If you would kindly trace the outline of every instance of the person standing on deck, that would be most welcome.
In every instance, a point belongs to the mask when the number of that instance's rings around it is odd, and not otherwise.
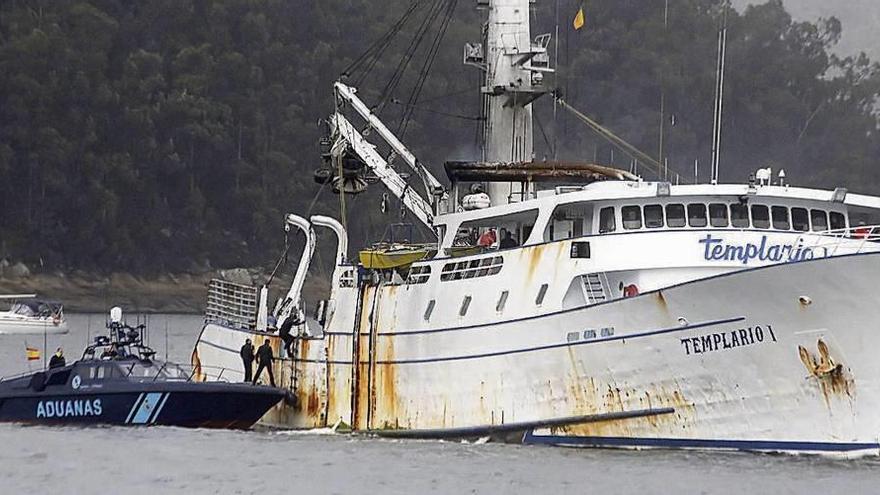
[[[496,232],[494,227],[490,227],[489,230],[482,234],[478,240],[478,246],[487,248],[492,246],[496,242],[497,238]]]
[[[240,350],[240,355],[242,359],[244,370],[244,382],[251,382],[253,378],[253,362],[255,358],[254,352],[254,348],[250,339],[246,339],[245,343]]]
[[[255,385],[261,374],[263,369],[266,368],[268,372],[271,386],[276,387],[272,366],[273,357],[269,339],[267,337],[258,350],[256,356],[258,363],[258,367],[255,375],[251,383]]]
[[[51,358],[49,362],[49,368],[51,369],[60,367],[64,367],[66,363],[65,359],[63,355],[63,350],[60,346],[56,351],[56,352]]]

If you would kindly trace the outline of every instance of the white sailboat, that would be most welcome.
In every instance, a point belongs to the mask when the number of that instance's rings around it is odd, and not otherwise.
[[[220,369],[240,369],[239,349],[246,339],[269,339],[278,353],[275,376],[299,398],[297,406],[279,405],[262,418],[265,424],[299,428],[322,428],[342,422],[356,430],[394,436],[428,437],[511,436],[526,442],[584,446],[692,448],[833,453],[880,453],[880,397],[877,324],[880,320],[876,283],[880,278],[880,244],[872,226],[856,226],[856,213],[880,213],[880,198],[851,193],[844,189],[822,190],[793,187],[763,169],[749,183],[677,185],[646,181],[627,172],[594,165],[533,162],[531,103],[548,91],[542,84],[548,38],[529,34],[529,0],[485,0],[488,16],[483,43],[466,46],[466,61],[483,69],[484,149],[481,163],[446,163],[451,186],[447,190],[343,82],[333,87],[338,109],[331,117],[328,157],[334,171],[354,161],[380,179],[437,238],[435,249],[397,265],[366,266],[349,260],[345,229],[332,217],[287,215],[285,228],[304,233],[306,241],[294,282],[270,315],[292,336],[291,356],[281,351],[281,335],[269,324],[267,290],[215,281],[210,289],[208,318],[192,355],[202,377],[215,378]],[[301,292],[315,245],[314,228],[330,228],[339,240],[330,296],[318,306],[317,323],[305,320]],[[388,164],[390,153],[406,164],[423,183],[424,198]],[[364,126],[385,143],[368,143]],[[486,194],[466,186],[483,184]],[[367,125],[350,123],[352,113]]]
[[[69,330],[63,311],[63,307],[60,302],[38,299],[36,294],[10,294],[8,295],[0,295],[0,300],[10,301],[10,308],[6,311],[0,311],[0,334],[66,334]]]

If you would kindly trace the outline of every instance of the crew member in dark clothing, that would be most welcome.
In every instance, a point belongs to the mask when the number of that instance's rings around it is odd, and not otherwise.
[[[245,343],[240,350],[240,355],[243,362],[244,370],[244,382],[250,382],[253,380],[253,370],[252,366],[255,358],[254,352],[254,348],[250,339],[246,339]]]
[[[63,355],[63,351],[60,346],[56,351],[56,352],[51,358],[49,362],[49,368],[51,369],[65,366],[66,362]]]
[[[503,236],[499,244],[499,248],[502,249],[517,247],[517,241],[513,237],[510,231],[504,231]]]
[[[279,336],[282,340],[286,354],[289,358],[292,358],[291,345],[295,338],[291,335],[290,331],[295,322],[294,320],[294,316],[290,314],[286,319],[281,326],[279,330]]]
[[[271,386],[275,388],[275,384],[272,366],[273,356],[269,340],[267,337],[257,351],[256,356],[258,363],[258,368],[252,382],[255,385],[261,374],[264,368],[266,368],[268,372]]]

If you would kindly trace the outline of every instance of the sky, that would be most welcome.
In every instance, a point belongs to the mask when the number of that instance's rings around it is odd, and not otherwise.
[[[880,60],[880,0],[782,0],[785,6],[796,20],[813,21],[821,17],[835,16],[841,21],[843,29],[842,37],[835,53],[842,56],[854,55],[861,51],[866,52],[875,62]],[[741,9],[745,6],[752,3],[764,3],[759,0],[733,0],[733,4]]]

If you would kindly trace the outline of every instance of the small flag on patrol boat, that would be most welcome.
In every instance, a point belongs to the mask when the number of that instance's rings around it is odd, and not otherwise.
[[[584,26],[585,22],[585,17],[583,7],[583,3],[581,3],[575,16],[573,22],[573,26],[575,30],[579,30]]]
[[[26,346],[26,353],[27,359],[28,361],[32,361],[41,359],[40,350],[36,348]]]

